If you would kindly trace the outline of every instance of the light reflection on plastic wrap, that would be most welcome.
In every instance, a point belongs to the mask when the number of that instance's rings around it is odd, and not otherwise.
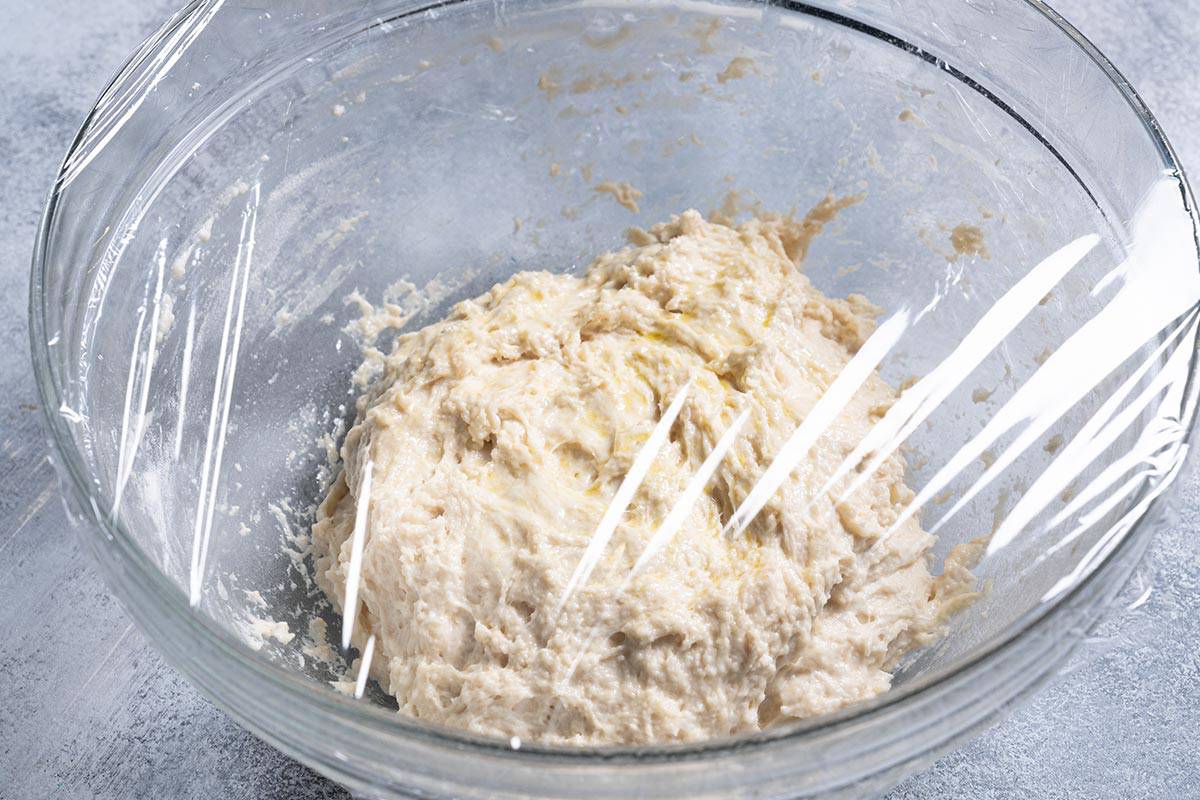
[[[66,188],[96,159],[134,116],[180,59],[206,30],[226,0],[205,0],[198,8],[178,12],[159,31],[166,36],[161,45],[152,52],[140,52],[126,67],[125,72],[133,77],[131,83],[118,89],[112,87],[97,101],[97,108],[102,110],[91,122],[71,158],[65,163],[59,180],[61,188]]]
[[[189,588],[189,601],[194,608],[200,604],[205,571],[211,542],[214,513],[220,488],[224,451],[228,435],[231,406],[240,349],[255,242],[255,235],[260,199],[260,188],[257,183],[243,213],[236,258],[232,270],[210,406],[193,540]]]

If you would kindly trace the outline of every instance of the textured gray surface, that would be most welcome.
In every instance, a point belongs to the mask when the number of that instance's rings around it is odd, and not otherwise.
[[[345,792],[240,730],[166,666],[109,595],[67,524],[38,427],[36,397],[28,364],[25,309],[28,259],[44,194],[77,125],[109,75],[175,3],[161,0],[0,0],[6,30],[0,44],[0,232],[0,798],[344,798]],[[1015,715],[896,789],[889,798],[1091,797],[1154,798],[1200,797],[1200,567],[1195,531],[1200,530],[1200,477],[1193,472],[1178,491],[1179,519],[1160,532],[1139,577],[1066,672]],[[1195,82],[1195,52],[1200,43],[1200,2],[1117,0],[1105,3],[1065,0],[1055,5],[1109,55],[1147,99],[1187,165],[1200,166],[1200,83]]]

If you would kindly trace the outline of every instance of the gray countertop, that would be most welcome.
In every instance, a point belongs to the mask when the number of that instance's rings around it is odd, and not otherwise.
[[[0,798],[345,798],[347,793],[238,728],[163,662],[104,586],[67,522],[41,433],[27,347],[26,300],[29,256],[47,187],[80,121],[108,77],[176,3],[169,0],[0,0],[6,30],[0,42],[0,274]],[[967,745],[896,788],[889,798],[1087,797],[1158,798],[1200,797],[1200,554],[1200,477],[1195,470],[1180,482],[1175,519],[1159,532],[1146,561],[1109,616],[1058,678],[1030,703]],[[1200,81],[1196,81],[1200,28],[1199,0],[1062,0],[1055,5],[1115,61],[1143,96],[1171,138],[1185,165],[1200,171]]]

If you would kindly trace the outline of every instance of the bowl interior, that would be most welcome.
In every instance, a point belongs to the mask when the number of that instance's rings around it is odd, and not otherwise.
[[[310,580],[304,550],[313,509],[332,473],[329,458],[352,416],[362,339],[352,328],[362,301],[394,304],[410,330],[440,318],[450,306],[521,270],[580,271],[594,255],[620,245],[629,226],[649,226],[689,208],[744,217],[759,210],[803,213],[826,196],[863,195],[816,239],[804,267],[830,297],[859,291],[891,313],[908,308],[915,320],[881,366],[889,381],[926,377],[919,412],[901,434],[926,528],[937,526],[939,557],[956,543],[993,535],[978,572],[990,587],[940,644],[903,666],[898,686],[958,661],[1072,587],[1111,550],[1177,469],[1184,450],[1197,291],[1195,237],[1179,176],[1168,173],[1134,111],[1088,83],[1082,50],[1050,49],[1041,70],[1028,67],[1019,42],[986,50],[1006,21],[921,5],[909,21],[865,3],[826,6],[690,3],[485,3],[468,0],[431,9],[383,3],[314,37],[310,18],[265,19],[231,7],[204,23],[160,82],[109,96],[79,154],[68,160],[61,207],[90,220],[60,237],[50,260],[76,264],[53,350],[72,446],[90,478],[94,501],[214,623],[229,628],[269,660],[310,678],[315,692],[347,677],[345,659],[310,630],[310,619],[324,617],[336,642],[338,620]],[[249,50],[248,20],[290,45]],[[596,187],[625,182],[642,194],[626,206]],[[238,68],[200,55],[220,46],[242,54]],[[81,199],[93,183],[105,192],[89,209]]]

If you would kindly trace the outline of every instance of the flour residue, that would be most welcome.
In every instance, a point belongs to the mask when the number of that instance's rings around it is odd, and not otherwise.
[[[636,213],[640,210],[637,201],[643,197],[643,193],[627,182],[623,181],[616,182],[612,181],[604,181],[594,187],[595,193],[608,194],[615,199],[617,203],[631,212]]]
[[[561,70],[553,67],[540,74],[536,85],[538,90],[542,92],[547,100],[554,100],[557,96],[561,87],[560,82],[562,78]]]
[[[963,223],[954,227],[949,233],[949,238],[954,254],[954,258],[961,256],[990,258],[982,229],[977,226]]]
[[[752,59],[747,57],[739,56],[733,58],[724,69],[717,73],[716,78],[719,84],[724,84],[730,81],[741,79],[746,77],[753,73],[756,69],[756,62]]]
[[[713,53],[716,49],[714,41],[715,36],[722,26],[721,19],[714,18],[707,21],[698,23],[689,34],[697,41],[698,46],[697,48],[700,53]]]

